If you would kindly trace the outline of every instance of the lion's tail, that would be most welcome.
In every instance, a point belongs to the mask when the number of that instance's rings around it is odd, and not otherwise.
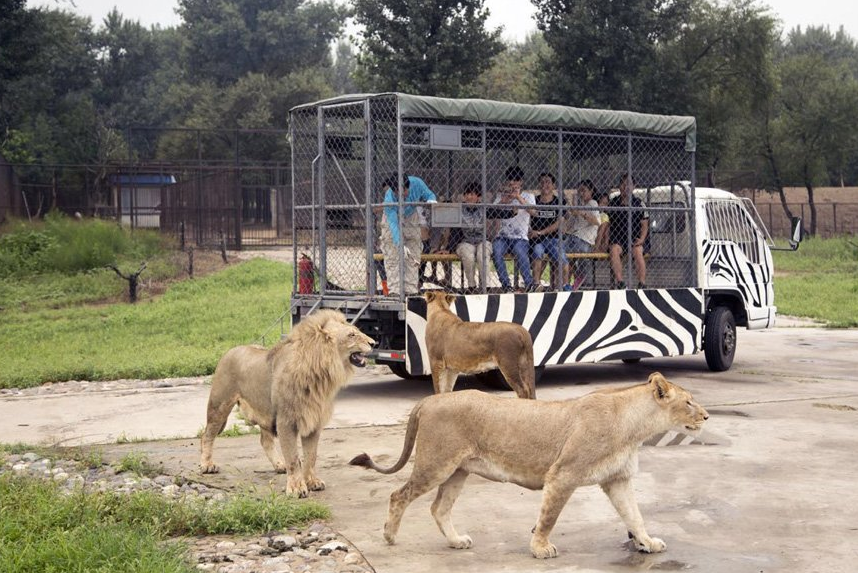
[[[397,472],[403,468],[410,457],[416,440],[416,436],[419,424],[419,413],[423,403],[421,400],[413,409],[409,416],[403,448],[399,459],[391,468],[384,468],[376,465],[368,454],[363,453],[352,459],[349,463],[351,465],[359,466],[371,469],[383,474],[392,474]]]

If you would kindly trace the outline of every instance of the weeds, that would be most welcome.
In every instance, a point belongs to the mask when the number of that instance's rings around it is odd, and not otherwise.
[[[146,454],[139,452],[133,451],[126,454],[115,464],[116,473],[132,472],[140,476],[147,477],[154,477],[162,473],[160,464],[157,466],[150,463]]]
[[[171,541],[170,537],[213,534],[254,534],[306,525],[309,521],[329,518],[329,510],[314,502],[302,502],[274,495],[259,499],[243,493],[222,502],[208,502],[198,497],[166,498],[155,492],[137,492],[129,494],[102,492],[87,493],[81,487],[68,496],[53,482],[2,474],[0,478],[0,559],[4,573],[21,573],[33,571],[128,571],[136,573],[189,573],[196,570],[188,560],[185,543]]]

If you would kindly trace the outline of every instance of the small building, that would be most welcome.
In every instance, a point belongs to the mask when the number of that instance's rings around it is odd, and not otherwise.
[[[115,174],[110,177],[112,203],[119,208],[120,220],[122,224],[138,228],[158,228],[162,225],[160,219],[161,215],[162,192],[164,188],[175,184],[176,180],[173,175],[152,173],[138,173],[134,174]]]

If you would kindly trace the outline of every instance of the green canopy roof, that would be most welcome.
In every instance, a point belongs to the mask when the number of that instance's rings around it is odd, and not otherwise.
[[[397,99],[400,118],[437,119],[536,126],[548,126],[575,129],[586,128],[625,131],[671,137],[684,137],[686,151],[694,151],[696,147],[696,119],[690,116],[672,116],[620,111],[587,109],[556,105],[535,105],[477,99],[461,99],[420,96],[399,93],[351,94],[296,106],[293,111],[324,105],[333,105],[361,101],[372,98],[393,97]]]

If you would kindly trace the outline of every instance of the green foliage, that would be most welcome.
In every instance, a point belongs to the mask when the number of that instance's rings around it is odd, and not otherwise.
[[[355,0],[355,22],[363,28],[359,31],[360,47],[358,60],[360,80],[365,88],[381,91],[399,91],[434,96],[459,97],[466,94],[470,85],[491,65],[492,58],[503,50],[499,29],[488,31],[485,25],[489,14],[482,0],[455,1],[451,0]]]
[[[210,81],[220,87],[230,85],[249,74],[261,74],[277,79],[310,67],[326,67],[330,65],[330,44],[341,32],[348,10],[332,1],[308,2],[304,0],[224,0],[214,3],[207,0],[179,0],[179,13],[184,21],[182,30],[186,37],[184,48],[185,68],[195,81]]]
[[[163,473],[158,466],[151,464],[145,453],[132,451],[126,454],[119,460],[115,466],[118,473],[128,472],[132,472],[140,476],[150,477],[154,477]]]
[[[57,213],[50,213],[42,224],[17,223],[10,231],[0,236],[0,278],[51,272],[69,274],[96,270],[125,258],[147,259],[162,251],[167,240],[155,231],[135,231],[133,236],[129,230],[107,221],[95,220],[78,221]]]
[[[858,248],[853,239],[846,238],[824,239],[811,238],[803,242],[797,252],[774,252],[774,262],[776,271],[775,288],[775,302],[781,314],[813,318],[833,327],[858,327]]]
[[[523,42],[508,44],[505,50],[493,58],[491,67],[482,73],[471,88],[475,97],[494,100],[536,104],[540,102],[537,81],[539,70],[539,65],[542,60],[551,56],[551,51],[540,32],[533,32]]]
[[[554,0],[532,0],[537,9],[537,23],[552,51],[552,57],[544,61],[540,87],[544,99],[552,103],[571,104],[582,107],[641,110],[642,80],[658,58],[658,46],[673,40],[676,35],[688,25],[693,0],[660,1],[640,0],[576,0],[558,3]]]
[[[137,573],[189,573],[196,570],[187,560],[187,546],[180,542],[167,542],[169,537],[211,534],[253,534],[305,525],[312,520],[329,518],[329,510],[314,502],[301,502],[273,494],[261,499],[242,494],[221,502],[207,502],[201,498],[167,498],[156,492],[114,493],[88,493],[80,488],[70,495],[65,494],[52,482],[6,475],[0,476],[0,559],[4,572],[17,573],[36,571],[125,571]]]
[[[257,259],[229,267],[221,273],[173,285],[162,297],[136,305],[85,306],[27,311],[3,311],[3,335],[0,339],[0,387],[17,387],[37,385],[44,382],[77,379],[104,380],[123,378],[155,378],[211,374],[223,352],[235,345],[253,343],[268,325],[288,309],[289,265]]]

